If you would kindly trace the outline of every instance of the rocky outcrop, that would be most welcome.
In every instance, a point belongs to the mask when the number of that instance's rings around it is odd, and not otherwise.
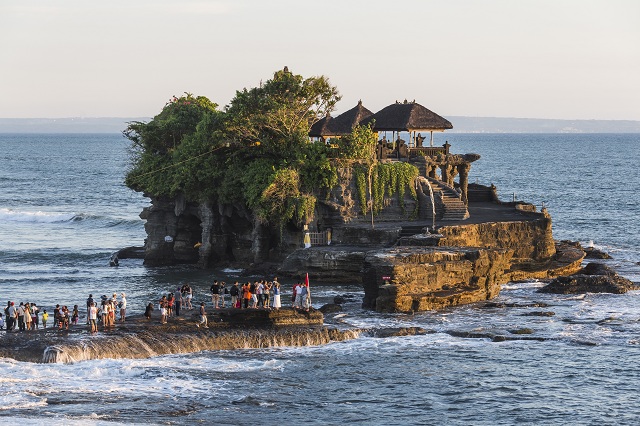
[[[523,221],[492,222],[464,225],[438,227],[438,233],[444,237],[438,240],[438,246],[459,246],[509,249],[513,251],[513,256],[517,258],[525,258],[537,260],[550,258],[555,255],[555,245],[552,234],[552,225],[551,218],[545,210],[541,213],[528,213],[529,217],[523,217]]]
[[[509,280],[505,273],[511,266],[512,251],[500,249],[424,247],[416,248],[401,247],[392,249],[368,252],[365,259],[364,270],[364,281],[365,297],[362,306],[382,312],[403,312],[431,310],[494,298],[500,291],[499,285]]]
[[[538,291],[545,293],[566,294],[599,293],[607,293],[622,294],[628,291],[640,289],[640,285],[620,276],[613,270],[605,265],[597,263],[589,263],[584,268],[574,275],[558,277],[542,288]]]
[[[336,282],[360,283],[362,279],[361,271],[367,248],[362,246],[319,246],[306,249],[299,249],[295,251],[286,258],[280,266],[278,270],[279,275],[292,277],[302,279],[305,273],[308,273],[314,280]]]

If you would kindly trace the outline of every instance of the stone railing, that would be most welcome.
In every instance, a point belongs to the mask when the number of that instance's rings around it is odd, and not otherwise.
[[[444,146],[440,147],[412,147],[408,149],[410,157],[421,156],[436,156],[440,154],[446,155],[449,154],[449,146]]]

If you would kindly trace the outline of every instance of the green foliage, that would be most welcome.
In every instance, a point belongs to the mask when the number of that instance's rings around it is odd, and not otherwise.
[[[374,215],[379,213],[385,206],[385,196],[390,197],[397,193],[397,199],[400,206],[405,214],[405,195],[408,187],[412,198],[417,201],[417,194],[413,183],[419,174],[419,170],[414,166],[408,163],[400,162],[393,162],[391,163],[377,163],[372,166],[371,173],[372,177],[371,182],[371,188],[368,187],[367,180],[368,169],[363,165],[355,165],[353,170],[355,175],[358,197],[363,215],[365,215],[373,209]],[[371,205],[367,202],[370,188],[372,199]],[[416,215],[417,211],[411,213],[412,217]]]
[[[226,135],[235,144],[250,146],[259,142],[265,154],[281,158],[290,158],[301,145],[308,143],[308,131],[313,123],[332,110],[340,98],[337,89],[330,85],[326,77],[313,77],[306,79],[290,72],[286,69],[275,72],[273,78],[255,88],[238,91],[226,110]]]
[[[340,138],[330,140],[330,143],[339,146],[334,155],[340,158],[361,159],[371,161],[375,160],[376,153],[377,135],[373,130],[373,122],[365,126],[355,126],[350,134]]]
[[[263,191],[256,209],[256,213],[262,221],[279,224],[281,228],[288,222],[295,218],[298,224],[307,223],[312,219],[316,200],[314,196],[309,194],[302,194],[300,191],[300,181],[298,171],[288,168],[284,168],[276,171],[272,181]]]
[[[311,192],[321,190],[326,190],[328,196],[330,189],[336,186],[338,182],[337,169],[330,159],[331,153],[331,149],[326,144],[320,143],[311,143],[304,146],[298,161],[298,167],[300,171],[301,183],[301,187],[304,191]]]
[[[161,113],[148,123],[136,122],[129,123],[123,134],[132,141],[132,167],[126,177],[125,184],[136,190],[159,196],[172,196],[179,192],[195,197],[210,194],[208,182],[216,177],[217,165],[221,157],[209,154],[221,149],[219,133],[221,113],[216,110],[217,105],[204,97],[188,94],[179,98],[174,97],[166,104]]]

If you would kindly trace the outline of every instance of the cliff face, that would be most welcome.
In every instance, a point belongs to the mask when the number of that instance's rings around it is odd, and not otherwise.
[[[387,250],[368,252],[364,260],[364,278],[365,298],[362,306],[382,312],[401,312],[431,310],[493,298],[499,294],[500,284],[508,281],[506,273],[510,269],[513,251],[501,249],[402,247]]]
[[[462,246],[509,249],[513,251],[513,256],[517,258],[530,258],[536,260],[547,259],[555,255],[556,251],[552,234],[552,225],[550,216],[546,212],[540,213],[531,213],[533,220],[513,222],[492,222],[459,226],[444,226],[438,229],[438,233],[444,235],[439,241],[437,246]]]
[[[283,229],[281,235],[279,230],[268,227],[258,222],[242,206],[207,203],[189,203],[179,197],[176,199],[152,198],[152,205],[142,212],[141,218],[146,219],[145,264],[151,266],[157,266],[187,263],[197,263],[204,268],[220,262],[237,262],[248,264],[281,260],[283,253],[287,253],[300,246],[301,234],[299,230]]]

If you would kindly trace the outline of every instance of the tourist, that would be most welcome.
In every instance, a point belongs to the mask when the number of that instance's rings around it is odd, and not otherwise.
[[[207,321],[207,316],[204,302],[201,302],[200,311],[201,319],[199,324],[197,324],[197,328],[198,327],[208,328]]]
[[[17,310],[17,314],[18,326],[19,331],[24,331],[25,329],[24,316],[24,302],[21,302]]]
[[[49,315],[48,314],[46,309],[44,309],[43,312],[42,317],[42,321],[43,329],[46,329],[48,318]]]
[[[281,306],[280,289],[280,285],[278,281],[277,280],[273,282],[273,308],[278,311]]]
[[[79,312],[78,305],[74,305],[73,311],[72,313],[71,322],[73,325],[77,325],[79,318]]]
[[[102,300],[101,304],[101,308],[100,306],[102,322],[103,329],[105,329],[108,327],[109,309],[109,305],[107,302],[106,297]]]
[[[193,291],[190,285],[188,283],[184,285],[186,286],[186,290],[185,292],[186,294],[186,306],[189,310],[193,309],[192,305]]]
[[[12,331],[14,322],[15,311],[14,307],[14,303],[10,301],[8,301],[7,306],[4,311],[5,312],[6,320],[7,332]]]
[[[243,306],[245,309],[249,308],[250,302],[252,298],[250,283],[248,282],[243,285]]]
[[[95,302],[92,301],[88,308],[88,315],[87,313],[88,320],[90,327],[90,333],[94,333],[98,331],[97,326],[97,315],[98,309],[95,305]]]
[[[271,283],[267,281],[265,281],[264,288],[263,299],[263,303],[265,308],[270,309],[270,295],[272,287]]]
[[[166,324],[167,322],[167,313],[166,300],[166,296],[163,296],[159,304],[160,313],[161,317],[161,324]]]
[[[153,305],[154,304],[150,302],[147,306],[145,310],[144,316],[149,320],[151,319],[151,315],[154,309]]]
[[[89,294],[89,296],[86,301],[87,313],[87,324],[90,324],[88,313],[93,303],[95,307],[93,296],[92,294]]]
[[[232,308],[237,308],[239,307],[238,302],[238,297],[240,293],[240,290],[238,286],[240,284],[236,280],[230,290],[231,300],[231,304]]]
[[[256,308],[260,307],[261,308],[265,307],[264,306],[264,285],[262,280],[255,285],[256,303]]]
[[[60,315],[60,306],[61,305],[57,304],[56,305],[53,312],[54,314],[54,322],[53,326],[54,328],[58,328],[59,327]]]
[[[295,297],[293,307],[296,309],[300,309],[302,305],[302,288],[301,290],[302,285],[301,283],[297,283],[294,288],[295,292]]]
[[[39,327],[39,309],[36,304],[37,303],[31,303],[31,309],[32,325],[33,329],[38,329]]]
[[[180,313],[183,303],[182,293],[180,288],[179,286],[176,290],[175,295],[176,300],[174,305],[175,307],[176,316],[179,317]]]
[[[229,293],[228,292],[228,290],[226,287],[226,283],[223,281],[221,281],[219,287],[219,296],[221,307],[221,308],[225,308],[225,294]]]
[[[30,331],[32,328],[32,319],[31,314],[30,305],[31,304],[27,303],[24,305],[23,312],[23,316],[24,326],[27,331]]]
[[[217,308],[218,310],[219,300],[219,292],[220,288],[219,284],[217,280],[214,280],[213,283],[210,288],[211,296],[212,300],[212,304],[216,310]]]
[[[121,293],[121,300],[119,305],[120,309],[120,322],[123,323],[125,322],[127,305],[126,295],[123,291],[123,293]]]
[[[59,329],[63,329],[63,328],[68,330],[70,320],[68,308],[65,304],[60,310],[59,313],[60,318],[59,321]]]
[[[117,293],[113,293],[112,297],[110,301],[110,314],[109,318],[110,326],[115,326],[115,317],[117,305]]]
[[[292,297],[291,299],[292,303],[292,307],[296,308],[294,307],[297,305],[295,304],[297,293],[297,288],[298,284],[297,283],[293,285],[292,290]]]
[[[3,330],[4,328],[4,324],[5,326],[4,320],[2,314],[0,314],[0,330]]]
[[[251,303],[251,307],[253,308],[257,308],[257,294],[256,294],[258,282],[254,280],[254,282],[250,284]]]
[[[169,294],[166,301],[167,314],[167,318],[168,318],[172,317],[173,313],[173,309],[175,301],[175,299],[173,293],[169,293]]]

